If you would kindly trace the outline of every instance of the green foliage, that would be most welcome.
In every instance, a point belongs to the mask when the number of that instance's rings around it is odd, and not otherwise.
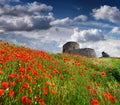
[[[111,72],[113,77],[119,82],[120,82],[120,68],[116,68],[111,71],[113,72]]]

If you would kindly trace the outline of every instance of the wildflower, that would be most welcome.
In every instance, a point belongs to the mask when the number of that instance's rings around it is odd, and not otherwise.
[[[27,96],[23,96],[21,99],[22,103],[27,104],[32,104],[32,99],[31,101],[28,97],[27,99]]]
[[[99,85],[99,87],[103,85],[101,84],[97,84],[98,87]]]
[[[54,69],[51,73],[51,75],[54,75],[55,73]]]
[[[71,78],[71,80],[75,80],[75,78]]]
[[[70,73],[73,75],[75,75],[75,72],[71,71]]]
[[[50,79],[52,79],[52,76],[50,75],[46,76]]]
[[[19,82],[23,82],[24,78],[23,76],[19,76],[18,81]]]
[[[99,105],[101,103],[97,100],[93,100],[91,101],[92,105]]]
[[[4,90],[2,89],[0,89],[0,96],[3,96],[4,94]]]
[[[32,72],[34,76],[38,76],[38,72],[36,70],[32,70]]]
[[[43,102],[42,105],[46,105],[47,104]]]
[[[36,85],[36,82],[32,82],[33,85]]]
[[[39,80],[43,79],[43,78],[42,74],[39,78]]]
[[[104,95],[104,96],[112,101],[112,102],[116,103],[117,101],[118,100],[109,93],[105,94]]]
[[[85,66],[84,70],[88,71],[88,68],[86,67]]]
[[[13,79],[14,78],[18,76],[18,74],[10,74],[9,77]]]
[[[2,86],[6,89],[9,88],[9,83],[7,82],[2,82]]]
[[[41,97],[39,100],[40,103],[44,103],[44,101]]]
[[[39,97],[35,97],[34,100],[37,101],[39,100]]]
[[[89,91],[91,95],[92,94],[96,95],[98,93],[94,90],[90,89]]]
[[[52,90],[52,93],[53,95],[57,93],[56,92],[55,90]]]
[[[11,82],[10,84],[11,86],[15,86],[16,84],[16,82]]]
[[[87,86],[88,89],[91,89],[91,86]]]
[[[49,86],[49,83],[48,82],[44,83],[48,86]]]
[[[105,77],[106,75],[106,73],[105,72],[101,72],[101,75]]]
[[[47,95],[48,93],[48,91],[44,91],[44,93],[42,94]]]
[[[26,69],[25,68],[21,66],[19,70],[20,73],[22,74],[26,74]]]
[[[14,91],[13,90],[9,92],[9,97],[12,98],[14,97]]]
[[[29,80],[30,80],[30,81],[34,79],[28,74],[27,73],[25,77]]]
[[[3,74],[4,73],[1,69],[0,72],[0,74]]]
[[[56,87],[56,85],[54,83],[50,86],[55,87]]]
[[[66,73],[68,73],[68,70],[65,70]]]
[[[29,89],[30,87],[28,83],[24,83],[26,84],[23,84],[22,88],[24,88]]]
[[[48,91],[48,88],[46,87],[44,87],[44,91]]]
[[[24,90],[23,87],[22,89],[21,87],[20,92],[22,92],[23,94]]]

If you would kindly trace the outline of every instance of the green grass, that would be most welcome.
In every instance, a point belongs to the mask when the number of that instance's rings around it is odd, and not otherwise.
[[[0,105],[25,105],[29,104],[33,105],[120,105],[120,86],[119,79],[117,79],[120,75],[120,59],[93,59],[75,55],[63,54],[49,54],[42,51],[32,50],[28,48],[15,46],[11,45],[7,43],[0,43]],[[12,75],[13,77],[10,76]],[[96,100],[96,104],[95,103]]]

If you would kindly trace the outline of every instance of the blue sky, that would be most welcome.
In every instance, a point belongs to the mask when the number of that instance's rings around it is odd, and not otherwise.
[[[104,51],[108,53],[109,55],[114,56],[120,56],[120,8],[119,3],[120,5],[120,0],[56,0],[58,1],[52,0],[0,0],[0,39],[6,42],[8,42],[29,47],[33,49],[43,50],[47,52],[54,53],[58,53],[62,52],[62,45],[68,41],[75,41],[79,43],[81,48],[85,48],[86,47],[95,49],[96,52],[98,56],[101,56],[101,52]]]
[[[53,6],[54,9],[53,10],[54,13],[56,18],[72,17],[74,17],[81,14],[90,15],[89,13],[92,12],[93,7],[94,8],[98,8],[102,5],[117,6],[119,9],[119,6],[120,0],[113,0],[115,1],[111,0],[91,0],[93,1],[89,0],[56,0],[58,1],[50,0],[21,0],[21,2],[25,3],[37,1],[38,2],[45,3],[45,4]]]

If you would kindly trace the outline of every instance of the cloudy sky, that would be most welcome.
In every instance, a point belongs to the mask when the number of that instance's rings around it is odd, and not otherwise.
[[[34,49],[43,50],[47,52],[54,53],[58,53],[62,52],[62,45],[68,41],[75,41],[79,43],[81,48],[86,48],[84,47],[96,49],[95,50],[98,56],[101,56],[101,52],[104,51],[108,53],[109,55],[114,56],[120,56],[120,5],[120,0],[56,0],[58,1],[52,0],[0,0],[0,40],[1,40],[19,45],[23,45],[30,48]]]

